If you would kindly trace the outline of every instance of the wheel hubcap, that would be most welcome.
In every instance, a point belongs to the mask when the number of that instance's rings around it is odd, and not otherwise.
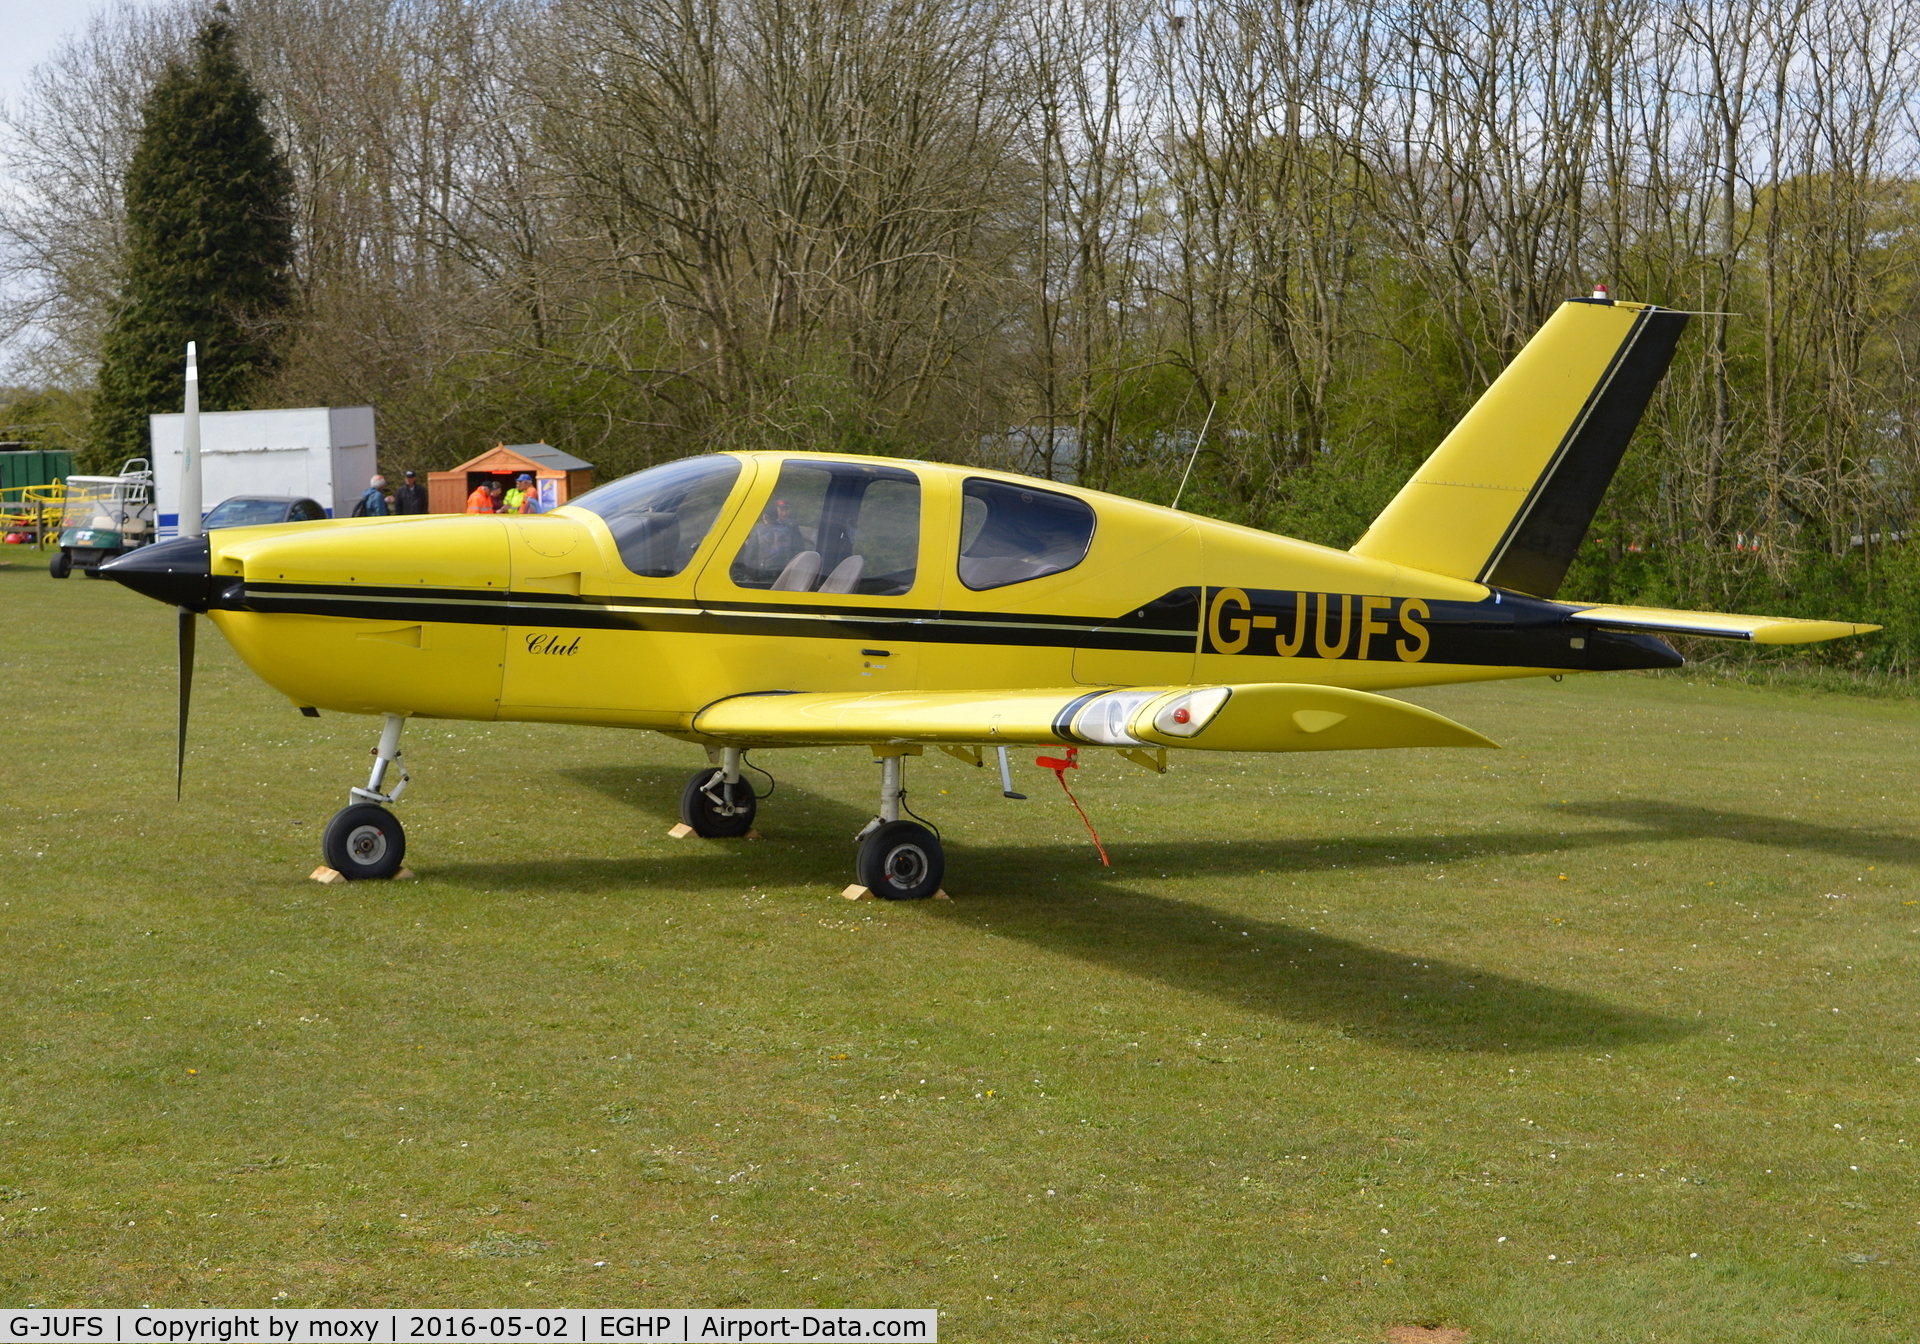
[[[888,882],[897,888],[908,889],[920,883],[928,873],[928,864],[925,852],[916,846],[902,845],[891,850],[886,856],[884,866]]]
[[[349,835],[347,841],[348,852],[357,863],[368,866],[376,864],[386,855],[388,843],[383,831],[376,826],[364,825],[354,829]]]
[[[708,801],[710,813],[718,817],[732,817],[744,813],[745,809],[727,800],[723,779],[717,774],[712,783],[702,790],[702,796]]]

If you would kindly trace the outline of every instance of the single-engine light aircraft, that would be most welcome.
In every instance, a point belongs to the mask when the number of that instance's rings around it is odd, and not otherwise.
[[[1495,744],[1473,730],[1381,691],[1448,683],[1680,665],[1664,635],[1679,633],[1778,644],[1823,640],[1875,629],[1867,625],[1553,601],[1687,320],[1685,313],[1598,297],[1561,305],[1350,550],[1344,552],[1120,497],[1007,473],[938,463],[797,452],[732,452],[679,460],[610,482],[545,515],[375,518],[228,529],[143,548],[102,567],[104,575],[180,609],[180,748],[183,755],[196,613],[206,613],[251,669],[301,709],[384,716],[371,774],[324,832],[325,863],[352,880],[392,876],[407,842],[391,807],[406,784],[399,743],[408,718],[537,721],[652,729],[707,751],[679,801],[683,822],[702,837],[739,836],[753,825],[758,798],[742,766],[749,750],[805,745],[864,745],[880,765],[878,813],[858,839],[857,880],[881,898],[924,898],[942,886],[945,859],[935,830],[903,815],[906,760],[935,745],[978,764],[996,751],[1005,792],[1008,746],[1109,747],[1160,770],[1169,750],[1276,752]]]

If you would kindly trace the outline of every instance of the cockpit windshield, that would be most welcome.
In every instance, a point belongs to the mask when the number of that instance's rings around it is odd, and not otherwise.
[[[710,455],[678,461],[641,471],[592,490],[569,503],[599,515],[608,526],[625,566],[637,576],[669,578],[683,572],[710,531],[740,472],[740,460],[726,455]]]

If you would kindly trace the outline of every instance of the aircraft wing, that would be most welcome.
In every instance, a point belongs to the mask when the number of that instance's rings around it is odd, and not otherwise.
[[[1605,605],[1578,610],[1567,618],[1570,622],[1614,630],[1660,634],[1677,634],[1745,640],[1764,645],[1811,643],[1880,630],[1881,626],[1844,622]]]
[[[1291,751],[1454,746],[1494,747],[1489,739],[1428,709],[1382,696],[1327,685],[1265,684],[1115,688],[1064,687],[991,692],[757,693],[723,698],[694,715],[692,732],[727,743],[776,745],[891,744],[1028,745],[1062,743],[1121,747],[1160,746],[1210,750]]]

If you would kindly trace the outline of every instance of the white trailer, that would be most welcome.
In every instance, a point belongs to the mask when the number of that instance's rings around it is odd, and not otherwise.
[[[334,517],[347,517],[377,471],[374,412],[371,406],[201,412],[202,515],[220,501],[236,495],[303,496],[317,501]],[[184,414],[174,413],[149,416],[159,535],[163,539],[179,535]]]

